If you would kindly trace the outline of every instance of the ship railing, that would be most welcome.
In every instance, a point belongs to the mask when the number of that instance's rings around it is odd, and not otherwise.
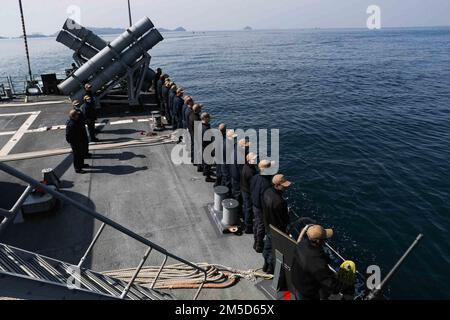
[[[11,210],[0,209],[0,216],[5,217],[0,225],[0,233],[2,227],[14,219],[20,210],[21,206],[33,189],[38,188],[46,192],[62,202],[67,203],[80,210],[81,213],[86,214],[103,223],[98,230],[78,264],[78,268],[82,268],[84,263],[100,237],[106,226],[108,226],[128,236],[146,246],[147,248],[131,279],[121,294],[121,298],[125,299],[131,287],[134,283],[150,254],[154,251],[158,252],[165,257],[151,285],[151,289],[154,289],[165,266],[169,258],[177,261],[194,269],[199,273],[204,275],[203,280],[192,299],[196,300],[207,281],[207,271],[193,263],[188,261],[169,252],[167,250],[130,230],[118,223],[93,210],[50,187],[41,183],[29,176],[4,163],[0,162],[0,170],[28,184],[26,189],[15,204]]]
[[[29,82],[28,76],[13,76],[8,75],[4,76],[0,76],[0,87],[2,87],[5,96],[7,89],[14,96],[19,96],[27,94],[27,89]],[[32,81],[41,89],[40,91],[42,92],[43,85],[41,75],[33,74]],[[57,79],[66,79],[66,72],[56,72]],[[2,93],[0,90],[0,96]]]

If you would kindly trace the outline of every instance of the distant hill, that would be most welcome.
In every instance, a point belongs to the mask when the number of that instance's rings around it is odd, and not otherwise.
[[[126,30],[123,28],[101,28],[93,27],[89,27],[87,28],[95,33],[95,34],[100,35],[111,35],[120,34],[124,32]],[[157,28],[161,32],[184,32],[187,30],[183,27],[179,27],[175,29]]]
[[[123,33],[125,30],[125,28],[121,28],[99,27],[87,27],[88,29],[92,31],[96,34],[100,36],[105,35],[117,35]],[[59,31],[55,33],[50,35],[46,35],[41,33],[35,33],[27,35],[28,38],[38,38],[55,37],[58,35]],[[179,28],[173,29],[157,28],[161,32],[184,32],[188,31],[186,29],[182,27],[177,27]],[[9,39],[4,37],[0,37],[0,39]],[[20,36],[16,38],[23,38],[23,36]]]
[[[159,28],[157,29],[161,32],[184,32],[188,31],[186,29],[182,27],[178,27],[178,28],[171,30],[172,29]]]
[[[126,30],[123,28],[118,28],[100,27],[87,27],[87,28],[95,33],[95,34],[100,35],[114,35],[123,33]]]
[[[242,30],[251,31],[254,29],[252,27],[248,26],[247,26]]]
[[[31,34],[27,34],[27,38],[44,38],[48,37],[47,35],[40,33],[33,33]],[[23,38],[23,35],[22,35],[18,38]]]

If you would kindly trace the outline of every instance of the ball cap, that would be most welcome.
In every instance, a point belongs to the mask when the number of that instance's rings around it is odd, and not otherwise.
[[[292,183],[286,179],[284,175],[280,174],[276,175],[275,175],[272,180],[273,185],[280,185],[286,188],[290,187]]]
[[[252,164],[256,164],[257,162],[257,157],[258,157],[256,153],[250,152],[246,157],[246,158],[248,162],[248,163]]]
[[[307,231],[307,235],[310,240],[323,240],[330,239],[333,235],[333,230],[331,229],[324,229],[322,226],[318,225],[313,225],[309,227]]]
[[[259,169],[262,170],[268,169],[274,166],[275,166],[276,162],[274,161],[265,160],[261,160],[258,165]]]
[[[218,128],[219,128],[219,130],[223,132],[224,131],[226,130],[226,124],[222,123],[221,123]]]
[[[249,148],[251,146],[251,142],[245,139],[240,139],[238,143],[239,147],[244,148]]]

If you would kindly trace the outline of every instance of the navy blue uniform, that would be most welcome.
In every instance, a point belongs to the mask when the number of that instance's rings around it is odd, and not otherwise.
[[[83,127],[82,136],[85,142],[83,145],[84,147],[84,151],[85,157],[87,157],[89,153],[89,141],[85,126],[87,125],[87,120],[82,110],[82,108],[78,107],[74,107],[74,111],[75,110],[78,112],[79,116],[79,120]]]
[[[172,112],[172,119],[173,129],[183,128],[182,127],[182,108],[184,104],[184,100],[183,97],[179,96],[175,96],[173,99]]]
[[[194,140],[195,137],[194,136],[195,122],[200,121],[200,115],[197,113],[191,112],[189,116],[188,123],[188,130],[190,134],[191,140],[191,159],[193,163],[196,160],[202,160],[199,158],[195,159],[195,153],[194,155],[195,150],[194,145],[195,141]]]
[[[211,175],[211,165],[206,163],[203,156],[206,147],[212,142],[204,141],[205,132],[211,128],[211,126],[208,122],[208,124],[202,123],[202,166],[203,172],[206,177],[210,177]]]
[[[75,120],[73,119],[69,119],[66,124],[66,140],[71,146],[73,153],[73,164],[76,171],[78,171],[82,169],[84,165],[84,161],[86,154],[86,145],[88,144],[86,131],[84,123],[82,119]]]
[[[262,208],[262,199],[264,192],[272,186],[272,176],[265,176],[258,174],[251,179],[250,190],[251,188],[251,196],[253,205],[254,221],[254,236],[256,247],[259,249],[257,250],[262,252],[264,244],[265,230]]]
[[[231,174],[229,169],[230,169],[228,164],[226,164],[227,154],[227,140],[228,140],[225,134],[224,133],[222,138],[223,140],[223,163],[221,164],[216,164],[216,175],[217,179],[216,182],[216,186],[223,186],[227,187],[230,191],[230,193],[232,188],[231,183]]]
[[[172,119],[171,118],[171,113],[168,107],[169,91],[170,90],[167,86],[163,86],[161,91],[163,108],[164,110],[164,114],[168,123],[171,124]]]
[[[234,155],[233,164],[229,165],[231,177],[232,197],[240,203],[242,203],[242,198],[240,184],[241,186],[241,175],[244,164],[242,163],[238,163],[238,161],[245,161],[245,157],[247,152],[248,152],[248,148],[241,148],[235,140],[234,147]]]
[[[253,212],[253,206],[251,196],[251,191],[250,186],[251,180],[257,173],[257,166],[252,164],[244,164],[241,174],[241,181],[240,179],[243,204],[244,220],[247,231],[253,230],[253,221],[254,217]]]
[[[186,113],[188,108],[188,105],[184,104],[182,108],[181,116],[182,122],[182,127],[183,129],[187,129]]]
[[[266,190],[263,195],[262,202],[263,219],[265,227],[266,235],[264,242],[263,256],[269,270],[273,272],[275,265],[274,258],[272,252],[272,235],[270,231],[270,224],[285,233],[289,223],[288,204],[282,196],[282,192],[272,187]]]
[[[170,90],[168,94],[168,106],[169,116],[171,120],[170,119],[170,123],[173,125],[175,123],[171,122],[173,121],[174,114],[173,116],[173,105],[174,99],[176,96],[176,92],[174,90]]]
[[[91,142],[96,140],[95,123],[96,119],[97,121],[96,109],[95,104],[91,101],[90,103],[86,102],[84,104],[81,109],[82,112],[85,120],[85,122],[88,128],[90,138]]]
[[[323,248],[312,245],[308,239],[303,239],[298,245],[296,251],[292,268],[292,284],[296,290],[295,295],[297,300],[319,300],[321,295],[321,291],[327,296],[332,293],[338,293],[345,289],[346,290],[350,289],[350,292],[354,291],[354,288],[347,288],[341,283],[337,279],[336,275],[329,268],[330,259],[324,251]]]
[[[164,84],[162,79],[160,79],[157,81],[156,88],[156,94],[158,102],[159,107],[161,112],[164,112],[163,106],[163,102],[162,89]]]

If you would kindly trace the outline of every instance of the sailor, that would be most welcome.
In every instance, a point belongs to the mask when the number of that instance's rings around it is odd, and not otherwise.
[[[199,165],[193,161],[195,160],[199,160],[200,158],[195,159],[195,155],[194,154],[195,150],[194,145],[195,141],[194,140],[194,132],[195,124],[197,121],[201,121],[200,115],[202,110],[202,105],[198,104],[195,104],[192,111],[189,116],[188,123],[188,130],[190,135],[191,141],[191,159],[194,165],[195,166]],[[197,171],[201,172],[201,166],[199,166]]]
[[[267,160],[262,160],[258,165],[259,173],[254,176],[251,180],[250,188],[251,192],[253,206],[254,220],[254,245],[253,247],[257,253],[262,253],[264,247],[265,229],[263,217],[262,206],[262,198],[265,191],[272,186],[272,180],[273,176],[268,173],[268,172],[274,164],[273,162]]]
[[[170,111],[168,107],[168,99],[170,88],[172,84],[171,80],[168,78],[166,78],[164,85],[162,88],[162,92],[161,93],[162,97],[162,101],[163,105],[164,113],[166,120],[170,126],[172,120]]]
[[[253,208],[250,190],[250,183],[253,176],[257,174],[257,155],[254,153],[249,153],[246,157],[246,162],[242,170],[240,184],[243,202],[243,207],[245,230],[245,234],[253,234],[253,221],[254,217],[253,212]]]
[[[175,97],[173,98],[172,111],[172,119],[173,129],[175,130],[181,128],[182,128],[182,109],[184,104],[184,100],[183,98],[184,92],[183,88],[177,88]]]
[[[306,237],[303,239],[299,239],[299,243],[296,249],[294,260],[291,273],[292,275],[292,283],[296,291],[295,294],[297,300],[316,300],[328,298],[330,294],[337,294],[345,289],[345,285],[338,280],[336,274],[329,267],[330,259],[324,251],[325,241],[333,236],[333,229],[325,229],[319,225],[307,226]]]
[[[158,97],[158,85],[157,87],[158,82],[160,79],[162,75],[162,70],[161,68],[157,68],[157,72],[155,74],[154,78],[152,82],[153,87],[155,91],[155,93]]]
[[[263,256],[265,261],[263,271],[273,275],[275,265],[272,250],[272,237],[270,227],[271,225],[286,234],[289,223],[289,215],[287,201],[282,197],[283,192],[291,186],[291,182],[287,180],[284,175],[278,174],[273,177],[272,182],[272,187],[267,189],[264,193],[262,199],[262,207],[264,222],[266,237],[265,235],[264,243]]]
[[[227,164],[231,179],[231,196],[240,203],[242,203],[241,199],[240,188],[240,172],[239,167],[237,161],[237,155],[239,147],[237,141],[237,135],[234,130],[228,130],[227,133],[228,142],[227,147],[234,149],[233,150],[233,159],[227,159]]]
[[[84,130],[81,132],[83,141],[83,147],[85,156],[83,157],[87,158],[91,158],[91,153],[89,153],[89,141],[88,136],[86,130],[86,124],[87,124],[85,116],[83,112],[81,103],[77,100],[72,101],[73,110],[75,110],[79,115],[79,119],[80,123],[82,123]]]
[[[164,109],[163,100],[162,91],[165,81],[168,77],[168,75],[166,74],[162,74],[159,79],[156,86],[156,95],[158,103],[159,110],[160,110],[162,114],[163,114],[165,110]]]
[[[192,108],[194,104],[194,101],[192,97],[191,96],[187,96],[184,98],[184,102],[185,102],[183,107],[182,114],[183,128],[186,129],[188,128],[188,120],[190,112],[192,112]]]
[[[226,124],[222,123],[220,123],[218,128],[222,135],[223,142],[222,145],[223,146],[221,163],[216,163],[216,181],[215,186],[224,186],[231,190],[231,178],[229,170],[229,167],[226,162],[227,156],[226,146],[227,138],[227,128]]]
[[[162,70],[161,68],[157,68],[157,72],[156,72],[154,77],[152,81],[152,85],[155,92],[155,96],[158,107],[159,110],[160,108],[160,104],[161,102],[159,98],[158,85],[158,83],[162,75]]]
[[[236,200],[242,205],[243,201],[242,202],[241,186],[240,188],[241,180],[241,175],[243,167],[245,163],[245,158],[249,151],[250,143],[247,139],[241,139],[238,143],[236,139],[238,134],[233,133],[234,141],[234,156],[233,163],[229,165],[231,175],[232,197]],[[243,211],[241,209],[241,214]],[[242,209],[242,207],[239,208]]]
[[[84,86],[86,94],[84,95],[87,95],[91,97],[93,103],[95,104],[95,99],[92,86],[90,83],[88,83]]]
[[[214,181],[216,180],[211,177],[212,172],[211,171],[211,164],[206,162],[204,157],[204,153],[207,146],[212,142],[208,141],[205,141],[204,137],[206,133],[210,128],[211,130],[210,119],[210,115],[206,112],[201,114],[202,128],[202,162],[201,169],[203,170],[203,174],[205,177],[205,181],[208,182],[216,182]]]
[[[168,95],[168,109],[170,114],[172,127],[173,126],[175,125],[173,122],[174,117],[173,110],[173,103],[176,96],[176,93],[178,88],[176,84],[174,83],[172,83]]]
[[[90,140],[92,142],[97,142],[98,140],[96,137],[95,123],[96,119],[97,121],[96,108],[92,100],[91,96],[87,95],[84,98],[84,103],[81,109],[82,112],[88,129]]]
[[[68,76],[70,76],[74,74],[78,69],[78,66],[74,63],[72,63],[71,67],[72,67],[69,72]]]
[[[80,113],[74,109],[69,112],[70,117],[66,124],[66,141],[70,144],[73,154],[73,162],[74,168],[76,173],[83,174],[85,173],[84,168],[89,166],[84,164],[85,154],[85,144],[86,142],[84,136],[86,133],[84,124],[80,118]]]

